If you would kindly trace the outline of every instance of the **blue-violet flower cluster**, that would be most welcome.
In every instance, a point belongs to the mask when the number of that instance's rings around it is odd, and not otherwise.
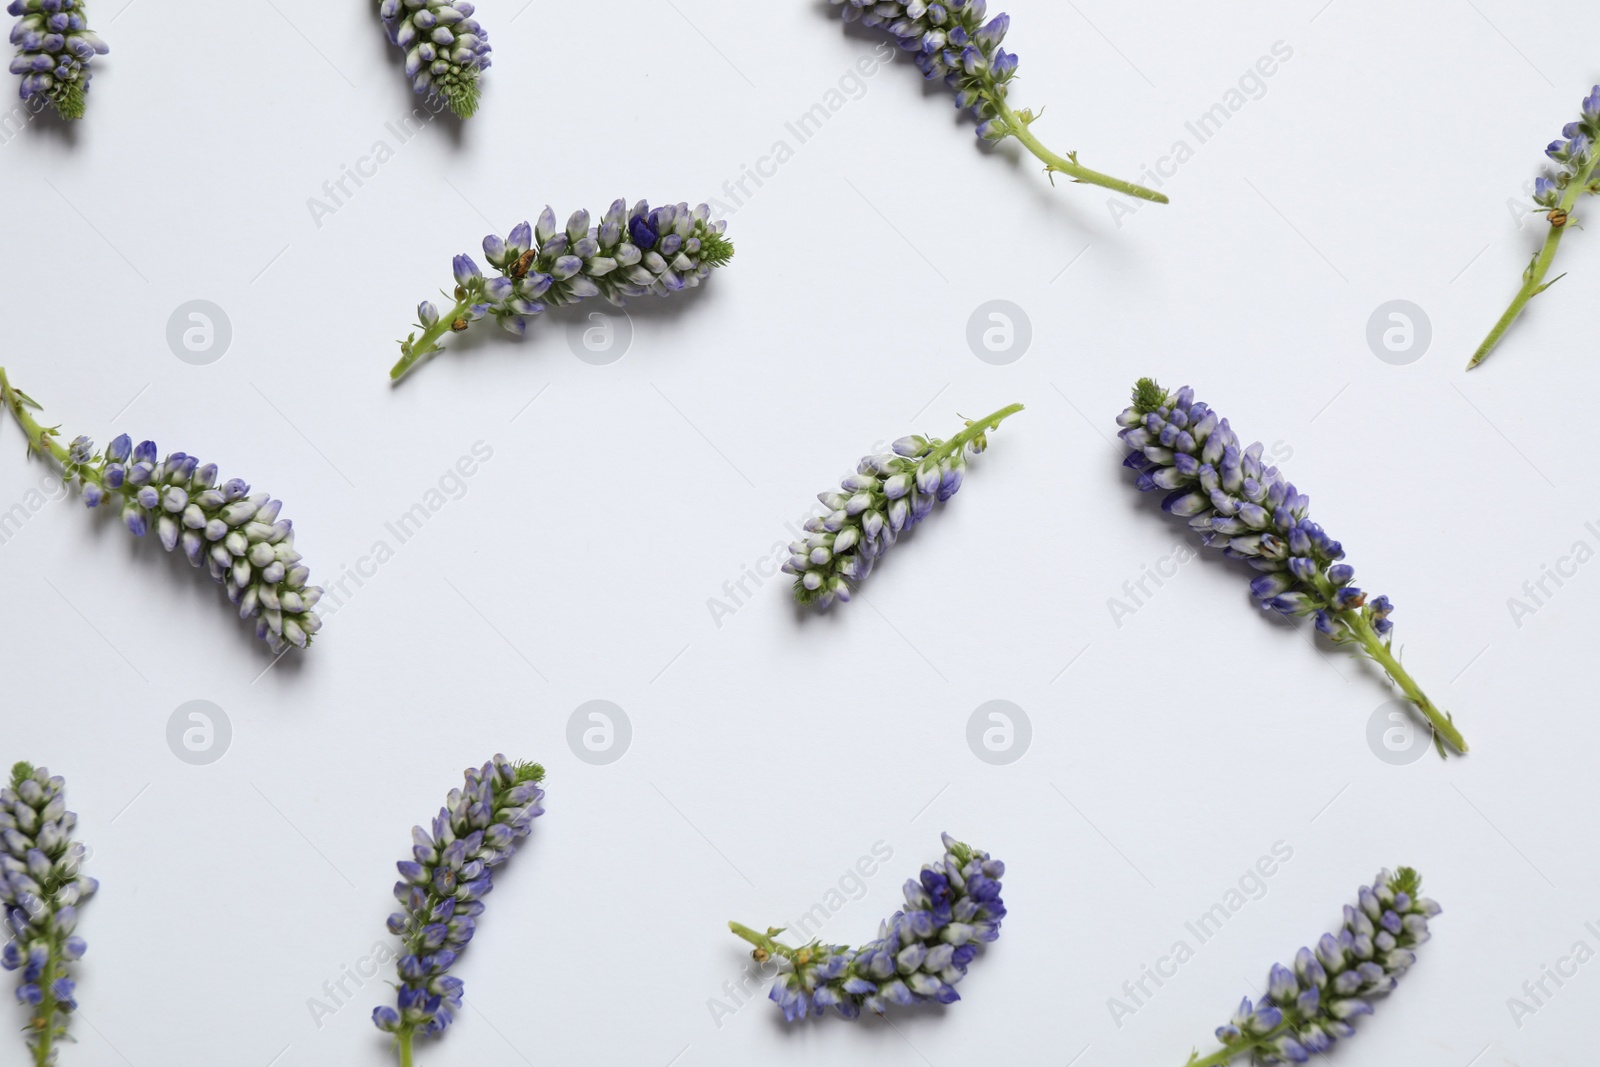
[[[576,211],[562,228],[548,205],[534,224],[521,223],[504,239],[491,233],[482,240],[485,258],[500,275],[486,279],[476,262],[466,253],[454,258],[454,306],[444,314],[431,302],[423,301],[417,309],[422,335],[413,334],[401,343],[402,359],[391,369],[391,379],[401,378],[419,359],[437,350],[445,333],[465,331],[472,322],[491,316],[510,332],[521,337],[530,318],[546,310],[598,295],[619,306],[630,296],[664,295],[694,287],[733,257],[733,245],[724,236],[726,220],[712,221],[706,203],[691,210],[686,202],[653,208],[641,199],[631,210],[618,198],[595,226],[587,210]]]
[[[94,56],[108,53],[108,45],[89,28],[82,0],[10,0],[7,12],[18,19],[11,31],[10,40],[19,50],[10,65],[10,72],[21,76],[20,95],[24,101],[38,96],[53,106],[63,119],[77,119],[83,116],[91,76],[90,63]]]
[[[1171,395],[1148,377],[1136,383],[1132,405],[1119,415],[1120,437],[1133,450],[1123,464],[1139,473],[1136,485],[1141,491],[1164,490],[1163,510],[1186,518],[1207,545],[1221,549],[1226,557],[1246,561],[1261,574],[1251,582],[1251,591],[1262,607],[1289,616],[1313,616],[1317,629],[1337,643],[1354,645],[1373,658],[1431,723],[1441,756],[1445,744],[1462,753],[1467,746],[1447,713],[1439,712],[1392,654],[1391,603],[1386,595],[1371,599],[1353,584],[1354,569],[1343,562],[1344,550],[1308,517],[1309,499],[1263,461],[1261,443],[1243,447],[1227,422],[1185,387]]]
[[[474,933],[476,920],[484,911],[483,898],[492,890],[492,870],[507,861],[531,829],[533,819],[542,814],[544,768],[535,763],[512,763],[498,753],[480,768],[466,769],[464,787],[451,790],[429,833],[419,826],[413,828],[413,859],[397,863],[401,878],[393,890],[403,909],[389,916],[388,930],[404,939],[404,951],[398,962],[398,1004],[374,1008],[373,1021],[380,1030],[395,1034],[402,1065],[411,1065],[413,1035],[440,1035],[461,1009],[462,982],[449,973]]]
[[[930,515],[935,503],[946,501],[960,489],[968,455],[979,455],[987,446],[986,433],[1023,407],[1015,403],[984,418],[967,422],[964,429],[947,441],[913,434],[894,441],[891,452],[863,457],[855,473],[844,479],[839,490],[817,494],[828,514],[811,518],[804,526],[807,537],[789,545],[790,557],[782,566],[783,572],[795,575],[793,594],[800,603],[824,607],[836,600],[849,601],[852,583],[863,581],[879,557],[897,542],[898,536]]]
[[[1017,71],[1018,57],[1001,46],[1010,25],[1010,16],[1003,13],[988,19],[986,0],[829,0],[840,8],[844,21],[883,28],[895,38],[900,48],[913,55],[915,63],[928,80],[942,79],[955,91],[957,107],[970,111],[978,123],[977,136],[992,142],[1012,135],[1046,165],[1047,174],[1063,173],[1073,181],[1098,185],[1148,201],[1167,203],[1169,198],[1159,192],[1097,172],[1079,164],[1075,151],[1063,156],[1053,153],[1034,137],[1029,127],[1037,117],[1029,110],[1014,111],[1007,102],[1008,89]]]
[[[945,834],[941,836],[946,852],[939,862],[924,866],[919,877],[905,882],[906,907],[881,924],[878,939],[856,948],[813,942],[795,949],[774,939],[782,930],[774,927],[763,934],[736,922],[729,924],[734,933],[755,946],[752,955],[760,961],[775,960],[779,973],[768,997],[781,1007],[787,1021],[823,1015],[830,1006],[845,1018],[856,1018],[864,1010],[882,1015],[889,1005],[948,1004],[961,999],[954,986],[963,978],[981,943],[996,941],[1006,910],[1000,894],[1005,864]]]
[[[66,482],[79,484],[87,507],[115,507],[128,530],[140,538],[153,529],[166,552],[180,547],[192,566],[204,567],[214,581],[224,585],[241,618],[255,620],[255,632],[276,654],[292,646],[307,648],[322,622],[312,609],[323,593],[319,587],[308,585],[309,571],[294,548],[293,523],[279,517],[282,502],[252,491],[240,478],[218,483],[218,468],[179,451],[162,459],[153,440],[134,444],[127,434],[120,435],[98,453],[89,439],[80,435],[64,446],[56,438],[56,429],[40,426],[29,411],[38,407],[26,394],[13,388],[0,367],[0,395],[28,436],[30,450],[60,462]]]
[[[1308,1061],[1312,1055],[1325,1053],[1337,1039],[1353,1036],[1352,1019],[1373,1012],[1372,998],[1392,992],[1398,980],[1416,960],[1412,949],[1429,939],[1428,920],[1442,911],[1437,903],[1419,895],[1420,877],[1414,869],[1403,867],[1394,872],[1380,871],[1373,885],[1360,887],[1356,906],[1344,906],[1342,926],[1336,934],[1324,934],[1313,948],[1301,947],[1290,966],[1274,964],[1267,979],[1267,994],[1256,1003],[1243,999],[1232,1020],[1215,1031],[1224,1048],[1203,1059],[1194,1053],[1186,1067],[1217,1067],[1249,1052],[1260,1067]]]
[[[1469,361],[1467,369],[1473,369],[1489,356],[1532,298],[1545,291],[1561,277],[1545,281],[1564,233],[1575,221],[1573,212],[1579,196],[1600,194],[1600,85],[1595,85],[1580,106],[1580,118],[1563,127],[1562,136],[1547,147],[1546,154],[1556,167],[1536,179],[1533,200],[1539,212],[1544,214],[1550,227],[1543,245],[1533,256],[1523,275],[1523,283],[1510,305]]]
[[[9,787],[0,790],[0,906],[4,911],[9,939],[0,952],[0,967],[22,973],[16,996],[31,1014],[25,1029],[36,1067],[57,1063],[58,1044],[67,1037],[67,1017],[77,1007],[69,965],[85,955],[85,941],[75,933],[79,905],[97,890],[97,881],[79,872],[87,850],[71,838],[78,817],[65,809],[64,779],[23,762],[13,766]]]
[[[487,34],[473,16],[475,8],[469,0],[381,0],[379,11],[391,42],[405,51],[405,71],[416,92],[431,100],[442,98],[459,118],[469,118],[477,109],[480,94],[479,75],[492,64]]]

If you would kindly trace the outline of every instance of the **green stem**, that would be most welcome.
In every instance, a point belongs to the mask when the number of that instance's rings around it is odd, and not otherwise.
[[[937,462],[954,455],[958,455],[968,443],[992,430],[1011,415],[1023,410],[1024,404],[1014,403],[996,411],[981,419],[970,422],[963,430],[944,442],[925,457],[920,462],[930,459]]]
[[[51,1058],[55,1025],[57,1001],[53,994],[52,987],[56,977],[58,964],[58,947],[52,942],[47,961],[38,983],[42,992],[42,1000],[35,1010],[35,1016],[29,1025],[38,1032],[37,1042],[34,1046],[34,1058],[36,1067],[48,1067],[53,1062]]]
[[[1390,644],[1378,635],[1372,624],[1358,608],[1340,613],[1340,619],[1350,634],[1374,660],[1381,665],[1391,679],[1411,702],[1425,715],[1435,732],[1435,739],[1441,755],[1447,755],[1444,748],[1446,744],[1460,754],[1467,753],[1468,746],[1448,714],[1437,708],[1421,689],[1392,653]]]
[[[409,339],[401,344],[403,356],[390,370],[391,381],[400,379],[423,357],[439,349],[438,340],[453,329],[453,324],[468,310],[472,302],[470,295],[458,301],[450,311],[444,314],[431,326],[425,328],[420,338]]]
[[[1198,1059],[1192,1058],[1184,1067],[1220,1067],[1231,1062],[1235,1059],[1267,1044],[1274,1040],[1288,1029],[1286,1024],[1278,1027],[1266,1035],[1237,1043],[1223,1048],[1204,1058]]]
[[[1565,232],[1572,223],[1571,212],[1579,195],[1588,189],[1600,162],[1600,151],[1593,151],[1593,157],[1580,173],[1573,178],[1562,197],[1556,210],[1564,216],[1562,225],[1551,225],[1543,247],[1525,273],[1523,284],[1514,299],[1469,361],[1466,369],[1471,370],[1483,362],[1494,350],[1508,329],[1519,317],[1531,299],[1548,287],[1544,281]]]
[[[30,398],[12,386],[7,377],[4,368],[0,366],[0,396],[28,438],[30,451],[51,456],[65,465],[69,458],[69,450],[54,438],[58,428],[41,426],[33,416],[30,409],[36,406]]]
[[[413,1067],[413,1030],[407,1028],[398,1032],[396,1040],[399,1054],[400,1067]]]
[[[998,93],[990,93],[990,99],[1012,134],[1033,154],[1046,164],[1047,171],[1064,173],[1074,181],[1101,186],[1132,197],[1161,204],[1169,203],[1168,196],[1137,184],[1124,181],[1080,165],[1073,154],[1063,157],[1049,150],[1031,133],[1029,126],[1034,117],[1018,115]]]

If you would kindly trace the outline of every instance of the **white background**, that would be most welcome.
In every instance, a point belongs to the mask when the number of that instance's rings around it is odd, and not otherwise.
[[[1556,267],[1572,276],[1540,299],[1485,369],[1462,372],[1543,233],[1508,210],[1596,77],[1600,16],[1579,2],[1307,0],[1222,5],[1013,2],[1016,105],[1049,106],[1034,132],[1089,164],[1132,179],[1281,40],[1294,55],[1166,184],[1173,202],[1113,222],[1103,191],[1048,181],[1014,144],[986,153],[951,104],[902,60],[881,71],[729,219],[738,256],[695,294],[635,306],[632,350],[609,367],[575,359],[558,315],[518,342],[485,328],[392,390],[385,376],[417,302],[448,283],[450,256],[542,209],[716,197],[877,44],[813,2],[483,0],[479,13],[496,50],[476,119],[432,122],[319,227],[306,203],[416,105],[370,4],[104,2],[92,13],[113,54],[97,61],[88,117],[67,133],[41,119],[0,146],[6,213],[4,366],[68,434],[150,436],[282,497],[316,581],[350,567],[480,439],[494,458],[327,623],[314,648],[275,665],[206,578],[73,502],[46,505],[0,548],[5,752],[64,773],[103,892],[83,913],[82,1010],[63,1064],[277,1067],[393,1062],[370,1018],[389,968],[319,1024],[308,1002],[388,938],[393,864],[466,767],[499,750],[548,764],[548,813],[498,884],[460,973],[469,1007],[423,1064],[1041,1063],[1181,1065],[1269,968],[1318,936],[1381,865],[1414,864],[1445,909],[1416,968],[1332,1062],[1477,1067],[1589,1063],[1600,962],[1590,962],[1519,1028],[1506,1002],[1600,923],[1592,683],[1600,567],[1587,565],[1519,628],[1506,603],[1600,521],[1586,405],[1600,383],[1591,322],[1600,234],[1574,231]],[[1406,663],[1467,734],[1471,757],[1391,766],[1368,749],[1366,723],[1392,695],[1373,669],[1252,608],[1244,570],[1207,554],[1116,626],[1106,603],[1186,536],[1134,490],[1109,439],[1135,377],[1191,384],[1245,436],[1292,449],[1283,465],[1372,591],[1390,594]],[[709,1003],[747,960],[724,922],[783,923],[817,902],[879,840],[895,857],[822,931],[839,943],[872,937],[945,828],[1006,860],[1009,917],[948,1010],[790,1027],[761,999],[716,1023]],[[959,496],[915,532],[841,611],[804,618],[776,579],[717,626],[707,605],[872,444],[915,430],[943,436],[1012,400],[1028,406],[993,436]],[[1279,840],[1294,850],[1267,888],[1119,1027],[1108,1005]],[[580,763],[565,742],[568,715],[589,699],[614,700],[632,719],[632,749],[609,767]],[[972,710],[998,697],[1031,717],[1032,748],[1008,767],[980,763],[964,740]],[[199,297],[226,309],[234,341],[211,366],[181,363],[164,339],[172,310]],[[1026,309],[1032,347],[1008,367],[981,363],[964,340],[969,314],[996,297]],[[1364,338],[1373,309],[1398,297],[1432,318],[1432,347],[1407,367],[1381,363]],[[222,760],[192,767],[168,750],[168,717],[195,698],[225,708],[234,736]],[[22,501],[45,471],[8,418],[0,429],[0,508]],[[6,1040],[0,1065],[26,1063],[20,1039]]]

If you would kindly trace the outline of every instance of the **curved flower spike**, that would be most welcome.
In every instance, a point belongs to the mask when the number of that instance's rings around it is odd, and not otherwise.
[[[620,198],[593,227],[587,210],[576,211],[562,229],[548,205],[535,224],[521,223],[504,239],[491,233],[482,240],[486,259],[500,274],[487,280],[471,256],[460,254],[453,260],[454,306],[443,315],[433,303],[424,300],[417,308],[422,335],[412,334],[400,344],[402,356],[389,373],[392,380],[401,378],[418,360],[438,350],[446,332],[460,332],[484,317],[494,317],[507,331],[521,337],[530,318],[548,309],[599,295],[620,307],[628,296],[664,295],[696,286],[715,269],[733,258],[733,245],[723,236],[727,222],[710,220],[710,207],[704,203],[692,210],[684,203],[653,208],[642,199],[630,211]]]
[[[968,420],[964,429],[947,441],[913,434],[895,441],[890,452],[862,457],[856,473],[843,480],[840,489],[817,495],[829,513],[805,522],[806,538],[789,545],[790,557],[781,570],[797,576],[792,589],[797,602],[825,607],[835,599],[849,601],[852,584],[861,582],[872,569],[877,559],[897,542],[898,537],[929,515],[935,503],[947,500],[960,489],[967,457],[985,451],[987,432],[1024,407],[1015,403],[978,420]]]
[[[492,870],[507,861],[531,830],[533,819],[542,814],[544,768],[537,763],[512,763],[498,753],[480,768],[467,768],[464,787],[452,790],[429,831],[413,827],[413,859],[397,863],[401,877],[393,892],[404,909],[389,916],[388,930],[404,939],[404,951],[398,961],[398,1006],[381,1005],[373,1010],[373,1023],[381,1030],[394,1034],[401,1065],[411,1067],[415,1034],[440,1036],[461,1009],[463,983],[448,973],[474,934],[476,920],[484,911],[483,899],[492,889]]]
[[[1000,894],[1005,864],[943,833],[942,838],[946,851],[940,862],[924,866],[919,877],[904,884],[906,907],[881,924],[878,939],[856,948],[812,942],[796,949],[775,940],[779,927],[761,933],[733,921],[729,929],[754,946],[752,956],[759,961],[775,960],[779,974],[768,996],[782,1008],[786,1021],[822,1016],[830,1006],[845,1018],[857,1018],[863,1010],[883,1015],[889,1004],[950,1003],[961,999],[955,989],[981,944],[997,940],[1006,909]]]
[[[322,620],[311,611],[323,593],[319,587],[307,585],[310,573],[295,550],[292,522],[278,517],[282,502],[256,492],[240,478],[217,484],[218,468],[178,451],[159,461],[156,443],[147,440],[135,445],[126,433],[97,453],[88,437],[78,436],[66,447],[57,440],[58,428],[40,426],[31,413],[39,405],[8,382],[4,369],[0,367],[0,396],[28,437],[29,450],[59,463],[65,483],[80,485],[86,507],[116,507],[125,526],[138,537],[154,529],[167,552],[180,547],[192,565],[205,568],[214,581],[224,585],[241,618],[255,620],[255,633],[277,654],[291,646],[308,647]]]
[[[12,770],[9,788],[0,789],[0,909],[4,912],[9,939],[0,952],[0,968],[22,972],[16,998],[27,1007],[30,1017],[25,1030],[36,1067],[46,1067],[57,1062],[57,1045],[67,1038],[68,1015],[77,1007],[68,965],[85,955],[86,943],[75,933],[79,906],[99,888],[95,879],[79,874],[87,849],[71,839],[78,817],[65,809],[64,779],[26,763],[17,763]]]
[[[1029,130],[1037,116],[1027,109],[1015,112],[1006,101],[1010,83],[1017,71],[1018,57],[1001,47],[1011,19],[1003,12],[988,20],[985,0],[829,0],[840,9],[845,22],[887,29],[902,49],[910,53],[927,80],[942,79],[956,92],[956,106],[971,112],[978,122],[977,136],[993,142],[1012,135],[1045,164],[1047,174],[1064,173],[1071,181],[1097,185],[1137,198],[1158,203],[1169,202],[1164,194],[1081,166],[1074,151],[1063,157],[1048,150]]]
[[[1411,950],[1429,938],[1428,920],[1442,911],[1437,903],[1419,895],[1420,877],[1414,869],[1402,867],[1395,872],[1381,871],[1372,886],[1359,889],[1357,905],[1344,907],[1342,924],[1337,934],[1324,934],[1314,948],[1301,947],[1291,966],[1273,965],[1267,980],[1267,995],[1254,1004],[1245,997],[1230,1022],[1215,1031],[1224,1048],[1202,1059],[1195,1051],[1185,1067],[1219,1067],[1242,1055],[1253,1054],[1253,1063],[1262,1067],[1308,1061],[1312,1055],[1326,1052],[1337,1039],[1353,1036],[1353,1019],[1373,1012],[1372,998],[1389,993],[1416,958]]]
[[[109,46],[89,28],[82,0],[11,0],[6,11],[17,18],[9,39],[19,50],[10,65],[10,73],[21,75],[20,96],[24,101],[39,95],[53,106],[61,117],[68,120],[81,118],[85,110],[85,98],[91,78],[90,62],[94,56],[107,54]]]
[[[416,92],[430,100],[443,99],[458,117],[469,118],[475,113],[479,100],[479,74],[491,64],[487,34],[473,17],[474,5],[468,0],[381,0],[379,11],[390,40],[405,52],[405,71]]]
[[[1554,171],[1536,179],[1533,199],[1539,213],[1545,214],[1550,228],[1541,250],[1535,254],[1523,274],[1523,283],[1510,305],[1469,361],[1468,371],[1481,364],[1494,350],[1510,326],[1516,321],[1532,298],[1544,292],[1564,275],[1545,282],[1564,233],[1575,222],[1572,214],[1579,196],[1600,194],[1600,108],[1600,85],[1596,85],[1580,105],[1580,119],[1564,126],[1562,137],[1548,145],[1545,153],[1557,165]]]
[[[1291,616],[1313,616],[1317,630],[1337,643],[1357,646],[1378,663],[1433,726],[1437,751],[1446,756],[1446,745],[1463,754],[1468,747],[1449,716],[1435,707],[1400,664],[1392,649],[1391,603],[1386,595],[1370,599],[1353,585],[1354,569],[1343,563],[1344,549],[1308,517],[1309,501],[1273,467],[1264,466],[1259,442],[1243,448],[1230,426],[1186,387],[1171,395],[1147,377],[1136,384],[1132,405],[1118,417],[1119,435],[1133,450],[1123,464],[1139,473],[1135,484],[1141,491],[1164,490],[1163,510],[1186,518],[1208,546],[1221,549],[1227,557],[1248,562],[1260,574],[1251,583],[1251,592],[1263,608]]]

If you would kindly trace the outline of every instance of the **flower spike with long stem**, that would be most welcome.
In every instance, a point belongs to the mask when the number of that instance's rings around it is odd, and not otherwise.
[[[166,552],[181,547],[192,566],[204,566],[214,581],[224,585],[241,618],[255,620],[255,633],[277,654],[291,646],[308,647],[322,621],[312,610],[323,590],[307,584],[309,572],[295,548],[292,522],[278,517],[282,502],[264,493],[251,494],[251,486],[238,478],[219,484],[216,464],[200,465],[198,458],[178,451],[159,461],[156,443],[146,440],[135,445],[126,433],[98,452],[88,438],[80,435],[64,446],[58,439],[58,428],[39,425],[33,414],[39,404],[12,385],[0,367],[0,398],[26,434],[30,451],[59,464],[65,484],[78,484],[86,507],[115,506],[128,530],[140,538],[153,528]]]
[[[899,536],[931,514],[935,503],[949,500],[961,487],[968,454],[977,456],[987,448],[987,433],[1024,406],[1014,403],[980,419],[967,421],[964,429],[948,440],[912,435],[895,440],[890,452],[862,457],[856,473],[844,479],[840,489],[817,494],[828,514],[809,519],[803,527],[808,536],[789,545],[790,556],[781,569],[794,576],[793,593],[798,602],[825,607],[837,599],[847,603],[853,586],[869,574],[878,558],[896,543]]]
[[[463,983],[449,972],[474,934],[476,921],[484,910],[483,898],[491,891],[493,870],[507,861],[530,832],[533,820],[542,813],[544,767],[536,763],[512,762],[498,753],[481,767],[466,769],[464,787],[450,790],[446,804],[432,822],[431,834],[419,826],[413,828],[413,859],[397,863],[401,877],[393,892],[404,909],[389,916],[388,930],[404,939],[404,950],[398,961],[398,1006],[381,1005],[373,1010],[373,1023],[381,1030],[393,1034],[401,1067],[412,1067],[414,1036],[441,1036],[462,1007]]]
[[[954,986],[962,979],[980,944],[996,941],[1006,909],[1000,894],[1005,865],[988,854],[955,840],[948,833],[941,836],[946,851],[939,862],[924,866],[919,877],[904,883],[906,907],[881,924],[878,939],[856,948],[812,942],[796,948],[775,940],[782,928],[769,928],[764,934],[734,921],[729,923],[731,931],[754,946],[751,955],[760,962],[775,961],[779,973],[768,997],[780,1006],[787,1021],[822,1016],[830,1006],[845,1018],[858,1018],[863,1010],[883,1015],[889,1004],[952,1003],[961,999]]]
[[[1017,56],[1001,47],[1011,19],[1006,13],[987,20],[986,0],[829,0],[841,8],[842,19],[870,27],[882,26],[896,39],[901,49],[914,54],[916,64],[928,80],[943,79],[956,93],[956,106],[970,111],[978,121],[977,136],[995,142],[1012,135],[1045,164],[1048,175],[1063,174],[1073,182],[1097,185],[1129,196],[1158,203],[1168,203],[1165,194],[1088,168],[1078,163],[1076,151],[1062,156],[1047,149],[1029,129],[1038,116],[1028,109],[1013,110],[1006,97],[1018,67]]]
[[[421,336],[414,333],[400,343],[402,357],[389,372],[392,380],[400,379],[422,358],[438,350],[446,333],[464,331],[475,321],[492,316],[509,332],[521,337],[530,318],[546,310],[599,294],[618,307],[630,296],[665,295],[697,286],[714,268],[724,266],[733,256],[733,245],[724,236],[726,221],[713,221],[706,203],[691,210],[686,202],[653,208],[642,199],[630,211],[620,198],[593,227],[588,210],[575,211],[563,229],[548,205],[535,224],[519,223],[505,239],[491,233],[482,240],[485,257],[500,276],[486,279],[470,255],[457,255],[453,260],[454,292],[445,295],[454,303],[444,314],[429,300],[417,306]]]
[[[479,75],[492,64],[486,32],[473,17],[474,5],[468,0],[381,0],[379,11],[390,40],[405,52],[405,71],[416,92],[430,100],[443,99],[455,115],[464,119],[473,116],[479,103]]]
[[[1437,903],[1419,895],[1421,877],[1413,868],[1401,867],[1396,872],[1380,871],[1373,885],[1360,887],[1356,906],[1346,905],[1338,934],[1324,934],[1313,948],[1301,947],[1290,966],[1273,965],[1267,978],[1268,993],[1254,1004],[1245,997],[1231,1021],[1215,1030],[1223,1049],[1203,1058],[1194,1052],[1185,1067],[1218,1067],[1248,1053],[1259,1067],[1306,1062],[1314,1055],[1325,1053],[1336,1040],[1354,1035],[1353,1019],[1373,1012],[1372,998],[1390,993],[1415,960],[1413,948],[1429,939],[1428,920],[1442,911]]]
[[[20,96],[25,101],[41,95],[64,120],[83,118],[91,74],[90,63],[94,56],[108,54],[108,45],[89,28],[82,0],[11,0],[6,12],[18,18],[11,31],[10,42],[19,48],[9,67],[11,73],[21,75]]]
[[[1600,194],[1600,85],[1596,85],[1582,102],[1580,120],[1565,125],[1562,136],[1547,147],[1546,154],[1557,165],[1553,174],[1547,174],[1536,179],[1533,199],[1538,209],[1534,213],[1544,215],[1550,226],[1543,245],[1533,256],[1522,277],[1522,284],[1512,302],[1469,361],[1467,370],[1477,367],[1493,352],[1510,326],[1515,322],[1532,299],[1549,288],[1564,275],[1545,281],[1565,231],[1577,223],[1573,213],[1579,196]]]
[[[1185,387],[1172,394],[1147,377],[1136,383],[1132,405],[1118,416],[1119,436],[1133,450],[1123,464],[1139,473],[1135,484],[1141,491],[1164,490],[1163,510],[1186,518],[1208,546],[1221,549],[1226,557],[1247,562],[1260,573],[1251,583],[1251,592],[1263,608],[1289,616],[1313,616],[1317,630],[1339,644],[1356,647],[1376,661],[1432,726],[1436,747],[1443,757],[1447,747],[1463,754],[1468,747],[1448,714],[1437,709],[1401,665],[1392,648],[1391,602],[1387,596],[1372,598],[1353,585],[1354,569],[1343,562],[1344,549],[1308,517],[1309,501],[1273,467],[1263,465],[1261,443],[1243,447],[1227,422]]]
[[[35,1067],[47,1067],[57,1062],[58,1044],[67,1039],[67,1018],[76,1008],[74,980],[69,976],[69,964],[83,957],[87,945],[76,933],[78,906],[96,891],[99,883],[79,872],[86,855],[85,847],[71,839],[78,817],[65,809],[64,779],[20,761],[13,767],[8,788],[0,789],[0,904],[9,938],[0,954],[0,968],[22,972],[16,998],[29,1009],[30,1017],[25,1030]]]

